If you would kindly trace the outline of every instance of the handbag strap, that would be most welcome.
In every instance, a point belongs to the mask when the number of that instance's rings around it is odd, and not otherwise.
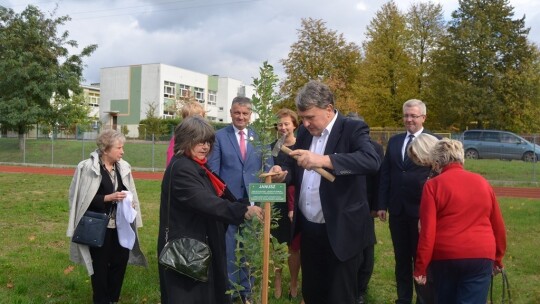
[[[169,188],[167,202],[167,224],[165,228],[165,242],[168,242],[169,225],[170,221],[170,200],[172,188],[172,174],[174,167],[175,164],[178,159],[174,159],[173,164],[172,162],[171,167],[169,173]]]
[[[502,284],[502,294],[501,303],[507,303],[511,304],[512,303],[511,296],[510,286],[508,278],[506,271],[503,269],[501,270]],[[493,284],[494,276],[491,277],[490,296],[490,304],[494,304],[493,297]]]

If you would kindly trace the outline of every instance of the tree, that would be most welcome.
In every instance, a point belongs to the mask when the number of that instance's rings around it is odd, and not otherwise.
[[[83,48],[79,54],[74,55],[69,52],[68,48],[78,48],[77,41],[67,39],[69,35],[67,31],[59,34],[57,28],[71,19],[67,16],[55,18],[54,11],[48,19],[37,7],[30,5],[21,14],[16,14],[13,10],[0,7],[0,73],[0,122],[2,126],[18,132],[21,148],[23,144],[23,136],[30,126],[37,123],[51,113],[51,99],[53,95],[57,98],[69,98],[70,91],[76,94],[81,92],[80,83],[82,78],[83,64],[82,59],[90,55],[98,46],[92,45]]]
[[[351,86],[358,74],[360,55],[359,48],[356,44],[347,42],[341,34],[327,28],[325,22],[319,19],[302,19],[302,26],[298,33],[298,41],[293,44],[286,59],[281,60],[287,76],[281,86],[281,92],[285,96],[279,107],[295,108],[294,99],[299,89],[311,80],[319,80],[327,84],[335,94],[337,107],[343,112],[356,111],[356,99],[352,93]]]
[[[164,120],[159,117],[155,112],[158,112],[159,106],[157,102],[150,102],[148,106],[146,113],[146,118],[140,121],[139,128],[139,137],[145,139],[147,135],[153,135],[152,140],[160,139],[162,135],[170,133],[169,132],[167,123],[164,123]]]
[[[429,77],[430,63],[433,52],[437,49],[441,39],[445,33],[445,23],[441,5],[428,2],[426,3],[413,3],[406,14],[406,19],[407,29],[409,33],[406,43],[406,47],[412,59],[412,64],[415,69],[417,88],[417,94],[421,100],[425,83]]]
[[[61,96],[54,96],[45,114],[46,120],[42,121],[49,125],[53,131],[56,126],[61,126],[68,129],[70,132],[75,130],[75,125],[77,124],[86,125],[91,123],[91,119],[88,115],[89,111],[89,107],[85,99],[84,94],[74,95],[68,98]]]
[[[525,18],[513,19],[513,7],[508,4],[508,0],[460,0],[458,9],[452,13],[452,19],[449,24],[448,33],[434,57],[436,72],[433,76],[433,86],[430,94],[437,104],[437,110],[444,126],[454,126],[460,129],[468,127],[507,129],[514,131],[522,131],[525,126],[515,122],[520,118],[531,117],[538,107],[538,77],[534,75],[538,70],[538,50],[526,40],[529,30],[525,25]]]
[[[411,56],[407,50],[410,33],[406,27],[406,19],[394,2],[390,1],[382,6],[367,28],[365,41],[363,45],[364,58],[361,64],[361,71],[355,87],[361,102],[360,113],[368,113],[365,120],[371,125],[377,125],[385,127],[401,125],[402,105],[405,100],[415,96],[417,91],[415,80],[415,75]]]

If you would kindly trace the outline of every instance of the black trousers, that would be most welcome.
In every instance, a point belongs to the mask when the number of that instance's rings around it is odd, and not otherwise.
[[[325,224],[318,224],[309,222],[300,214],[302,229],[301,247],[302,293],[306,304],[324,304],[329,303],[354,304],[358,292],[357,273],[362,261],[362,254],[360,253],[347,261],[340,261],[335,255],[330,245]]]
[[[374,266],[374,259],[375,245],[370,245],[363,250],[363,261],[358,271],[358,277],[359,295],[366,295],[369,282],[373,272]]]
[[[90,248],[94,273],[91,278],[93,293],[93,304],[108,304],[111,302],[118,302],[129,257],[129,249],[120,246],[116,229],[107,229],[104,245],[99,248]]]
[[[397,286],[397,290],[398,298],[395,303],[408,304],[412,303],[413,293],[413,285],[415,286],[417,297],[416,303],[421,304],[428,304],[433,303],[433,294],[431,290],[432,286],[428,281],[426,285],[419,285],[414,282],[413,275],[414,262],[416,254],[419,236],[418,225],[419,218],[403,215],[394,215],[390,214],[389,221],[389,226],[394,249],[395,263],[395,274]]]

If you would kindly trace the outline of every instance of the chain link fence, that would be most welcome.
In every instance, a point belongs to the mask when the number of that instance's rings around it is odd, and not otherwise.
[[[103,127],[96,125],[78,125],[68,129],[59,129],[51,130],[37,127],[26,134],[20,141],[18,135],[13,133],[3,134],[0,138],[0,163],[5,164],[62,167],[74,167],[81,161],[88,158],[90,153],[96,149],[95,139]],[[496,159],[467,159],[466,164],[467,169],[481,174],[494,184],[501,185],[515,185],[538,186],[540,181],[539,174],[538,162],[527,162],[519,160],[512,161]],[[158,136],[148,133],[142,133],[135,139],[128,137],[124,147],[124,159],[130,163],[134,170],[160,172],[164,171],[166,162],[166,151],[173,132],[172,129],[166,134]],[[403,132],[402,128],[392,130],[371,130],[371,137],[376,141],[382,144],[385,149],[388,141],[393,135]],[[538,144],[540,140],[540,134],[523,134],[522,137],[532,143]],[[437,132],[438,136],[456,139],[461,139],[461,134]],[[122,126],[117,126],[118,130],[127,129]]]

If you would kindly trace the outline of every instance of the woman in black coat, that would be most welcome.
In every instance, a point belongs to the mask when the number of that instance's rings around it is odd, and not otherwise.
[[[263,211],[260,207],[247,205],[226,199],[233,199],[228,193],[223,182],[206,167],[206,157],[210,152],[215,139],[214,129],[205,119],[199,116],[193,116],[185,119],[175,128],[175,153],[165,172],[162,183],[159,232],[158,241],[158,256],[166,242],[165,232],[167,225],[169,229],[168,236],[169,240],[181,237],[189,237],[204,241],[208,244],[212,253],[212,261],[209,268],[208,281],[203,283],[159,265],[161,297],[161,303],[231,303],[230,295],[226,295],[228,278],[226,268],[225,241],[226,224],[240,225],[245,219],[250,219],[255,216],[262,220]],[[170,197],[170,211],[168,206]]]

